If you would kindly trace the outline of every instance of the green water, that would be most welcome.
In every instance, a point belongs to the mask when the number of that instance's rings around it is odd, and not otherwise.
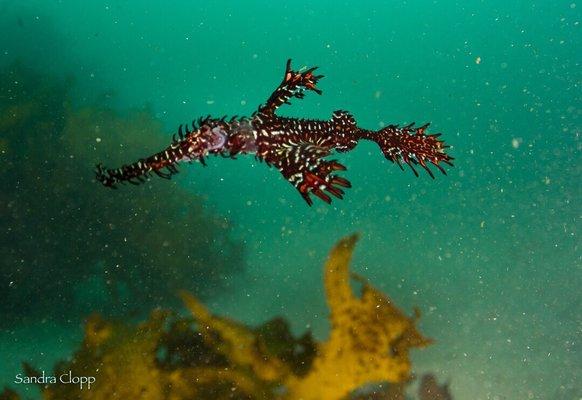
[[[250,115],[280,82],[287,57],[298,67],[318,65],[325,77],[319,84],[324,96],[310,94],[281,109],[282,115],[326,119],[338,108],[351,111],[360,126],[375,130],[387,123],[432,122],[431,132],[442,132],[456,163],[446,176],[417,178],[386,161],[374,143],[361,143],[354,151],[338,156],[353,186],[344,199],[329,206],[320,202],[309,208],[278,172],[250,158],[209,159],[207,169],[195,164],[182,170],[172,185],[162,180],[155,185],[168,188],[164,196],[151,196],[152,210],[174,195],[187,208],[190,197],[202,196],[204,210],[229,220],[229,234],[244,245],[245,271],[228,275],[229,287],[205,287],[211,309],[254,324],[279,314],[289,318],[296,333],[310,327],[320,339],[326,336],[328,328],[320,268],[332,244],[353,231],[362,235],[352,268],[391,296],[405,311],[417,306],[424,311],[420,329],[437,343],[412,355],[415,372],[432,371],[442,380],[448,379],[454,399],[578,399],[582,397],[580,348],[582,317],[580,245],[581,178],[580,155],[582,53],[580,25],[582,5],[574,1],[492,2],[413,1],[405,2],[216,2],[108,1],[0,1],[0,66],[7,67],[17,60],[41,74],[72,79],[71,100],[75,107],[98,104],[123,112],[146,108],[162,123],[168,140],[178,125],[202,115]],[[4,327],[0,334],[0,384],[11,385],[24,360],[49,369],[56,360],[70,354],[80,336],[81,317],[56,318],[62,310],[50,307],[40,316]],[[107,190],[90,181],[94,162],[108,161],[108,153],[96,141],[87,168],[87,192]],[[2,264],[2,294],[12,290],[11,271],[18,267],[11,262]],[[41,284],[37,295],[27,299],[29,309],[59,293],[43,293]],[[29,147],[13,150],[57,160],[63,154],[45,154]],[[127,162],[160,149],[133,148]],[[37,266],[52,269],[57,280],[69,274],[54,264]],[[86,199],[98,217],[112,211]],[[182,227],[177,234],[192,237],[206,233]],[[119,201],[140,189],[123,186]],[[96,139],[94,126],[77,135]],[[42,227],[26,226],[32,238]],[[104,292],[93,289],[98,302]],[[11,219],[2,229],[15,228]],[[15,244],[3,243],[3,252]],[[20,304],[9,305],[16,314]],[[152,244],[151,253],[163,250]]]

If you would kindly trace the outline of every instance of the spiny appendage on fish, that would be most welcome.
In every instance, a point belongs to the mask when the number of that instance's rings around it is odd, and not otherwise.
[[[177,165],[182,162],[198,161],[205,165],[205,158],[212,154],[234,159],[238,154],[254,154],[257,159],[277,168],[286,179],[297,189],[308,204],[313,204],[310,195],[315,195],[330,204],[332,197],[343,198],[345,188],[351,187],[350,182],[337,174],[347,169],[336,160],[327,159],[334,152],[342,153],[354,149],[360,140],[369,140],[377,143],[386,158],[400,166],[407,164],[418,177],[416,166],[420,166],[433,178],[430,164],[445,174],[442,164],[452,165],[453,158],[446,153],[447,145],[439,138],[441,134],[426,134],[428,124],[417,126],[410,124],[405,126],[389,125],[377,131],[360,128],[350,112],[339,110],[334,112],[328,121],[282,117],[277,115],[277,110],[292,98],[302,99],[307,91],[322,93],[317,87],[317,83],[323,76],[314,74],[316,67],[300,71],[291,70],[291,60],[288,60],[283,80],[263,105],[249,117],[216,118],[206,117],[178,129],[178,135],[167,148],[162,151],[116,169],[108,169],[99,164],[96,171],[97,180],[107,187],[115,188],[117,184],[127,182],[134,184],[142,183],[153,174],[169,179],[172,175],[178,172]]]

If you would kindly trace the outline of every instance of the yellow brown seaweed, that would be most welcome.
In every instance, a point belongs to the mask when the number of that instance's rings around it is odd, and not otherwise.
[[[270,382],[283,380],[290,372],[283,361],[268,354],[265,344],[261,341],[259,336],[251,329],[235,321],[212,315],[203,304],[187,292],[182,292],[181,296],[186,306],[191,312],[199,327],[199,331],[207,343],[229,359],[232,364],[239,367],[251,369],[255,376],[262,380]]]
[[[402,398],[404,385],[410,378],[411,365],[408,354],[411,348],[425,346],[431,342],[416,330],[417,312],[413,318],[405,316],[388,297],[364,281],[361,296],[356,296],[352,291],[349,266],[357,239],[355,235],[342,239],[332,250],[324,268],[325,293],[330,312],[331,329],[328,340],[316,344],[309,334],[297,339],[293,338],[285,321],[278,318],[254,328],[233,320],[212,314],[204,304],[188,293],[182,291],[181,296],[193,319],[180,318],[161,311],[155,311],[147,321],[136,326],[104,320],[96,316],[89,318],[83,343],[70,362],[63,363],[56,368],[56,372],[72,370],[76,376],[96,376],[96,381],[91,390],[81,390],[76,385],[49,385],[42,391],[45,399],[139,399],[154,400],[210,399],[263,399],[296,400],[324,399],[329,400],[349,398],[354,391],[370,384],[388,382],[381,391],[383,399]]]
[[[305,378],[293,379],[289,382],[290,398],[307,400],[312,399],[341,399],[356,389],[366,384],[377,382],[401,383],[409,379],[411,367],[408,352],[410,348],[427,346],[430,342],[416,330],[415,319],[406,317],[392,302],[388,297],[368,284],[364,283],[361,299],[354,295],[351,288],[349,267],[357,237],[355,235],[342,239],[332,250],[325,265],[325,285],[327,302],[330,309],[331,330],[329,339],[318,346],[319,350],[311,370]]]
[[[95,376],[96,384],[90,389],[81,390],[78,385],[47,385],[43,391],[43,398],[47,400],[80,399],[137,399],[152,400],[163,399],[164,386],[168,379],[165,373],[156,367],[156,349],[163,330],[164,314],[155,311],[147,321],[132,327],[126,324],[107,321],[96,315],[89,318],[85,328],[85,337],[80,349],[76,352],[71,362],[57,367],[55,377],[68,370],[73,370],[75,376]]]

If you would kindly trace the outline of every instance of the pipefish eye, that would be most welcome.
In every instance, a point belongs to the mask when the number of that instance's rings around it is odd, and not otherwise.
[[[219,126],[215,126],[211,131],[211,135],[210,140],[211,144],[209,148],[209,150],[213,150],[221,147],[225,145],[227,136],[227,132],[221,127]]]

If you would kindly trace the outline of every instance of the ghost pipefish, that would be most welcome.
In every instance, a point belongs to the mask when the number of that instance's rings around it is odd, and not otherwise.
[[[206,166],[205,157],[216,155],[232,158],[240,154],[252,154],[259,160],[278,169],[286,180],[296,188],[308,205],[312,205],[311,194],[330,204],[333,196],[342,200],[344,193],[343,188],[351,188],[351,182],[337,175],[339,171],[345,171],[346,167],[334,159],[327,159],[334,151],[340,153],[347,152],[355,148],[360,139],[376,142],[386,158],[402,168],[406,163],[417,177],[415,166],[420,166],[432,177],[431,165],[446,175],[442,164],[452,165],[453,158],[446,153],[447,145],[439,138],[441,134],[426,134],[429,123],[418,127],[413,123],[405,126],[389,125],[379,130],[370,130],[359,127],[351,113],[342,110],[334,111],[330,120],[301,119],[276,115],[278,109],[292,98],[302,99],[307,91],[323,94],[316,84],[324,76],[313,74],[317,67],[299,71],[293,71],[288,59],[283,80],[267,100],[250,117],[214,118],[210,116],[193,121],[191,125],[180,126],[170,145],[162,151],[116,169],[108,169],[99,164],[96,169],[96,179],[107,187],[114,188],[121,183],[140,184],[154,174],[167,179],[178,172],[177,165],[184,162],[198,161]]]

